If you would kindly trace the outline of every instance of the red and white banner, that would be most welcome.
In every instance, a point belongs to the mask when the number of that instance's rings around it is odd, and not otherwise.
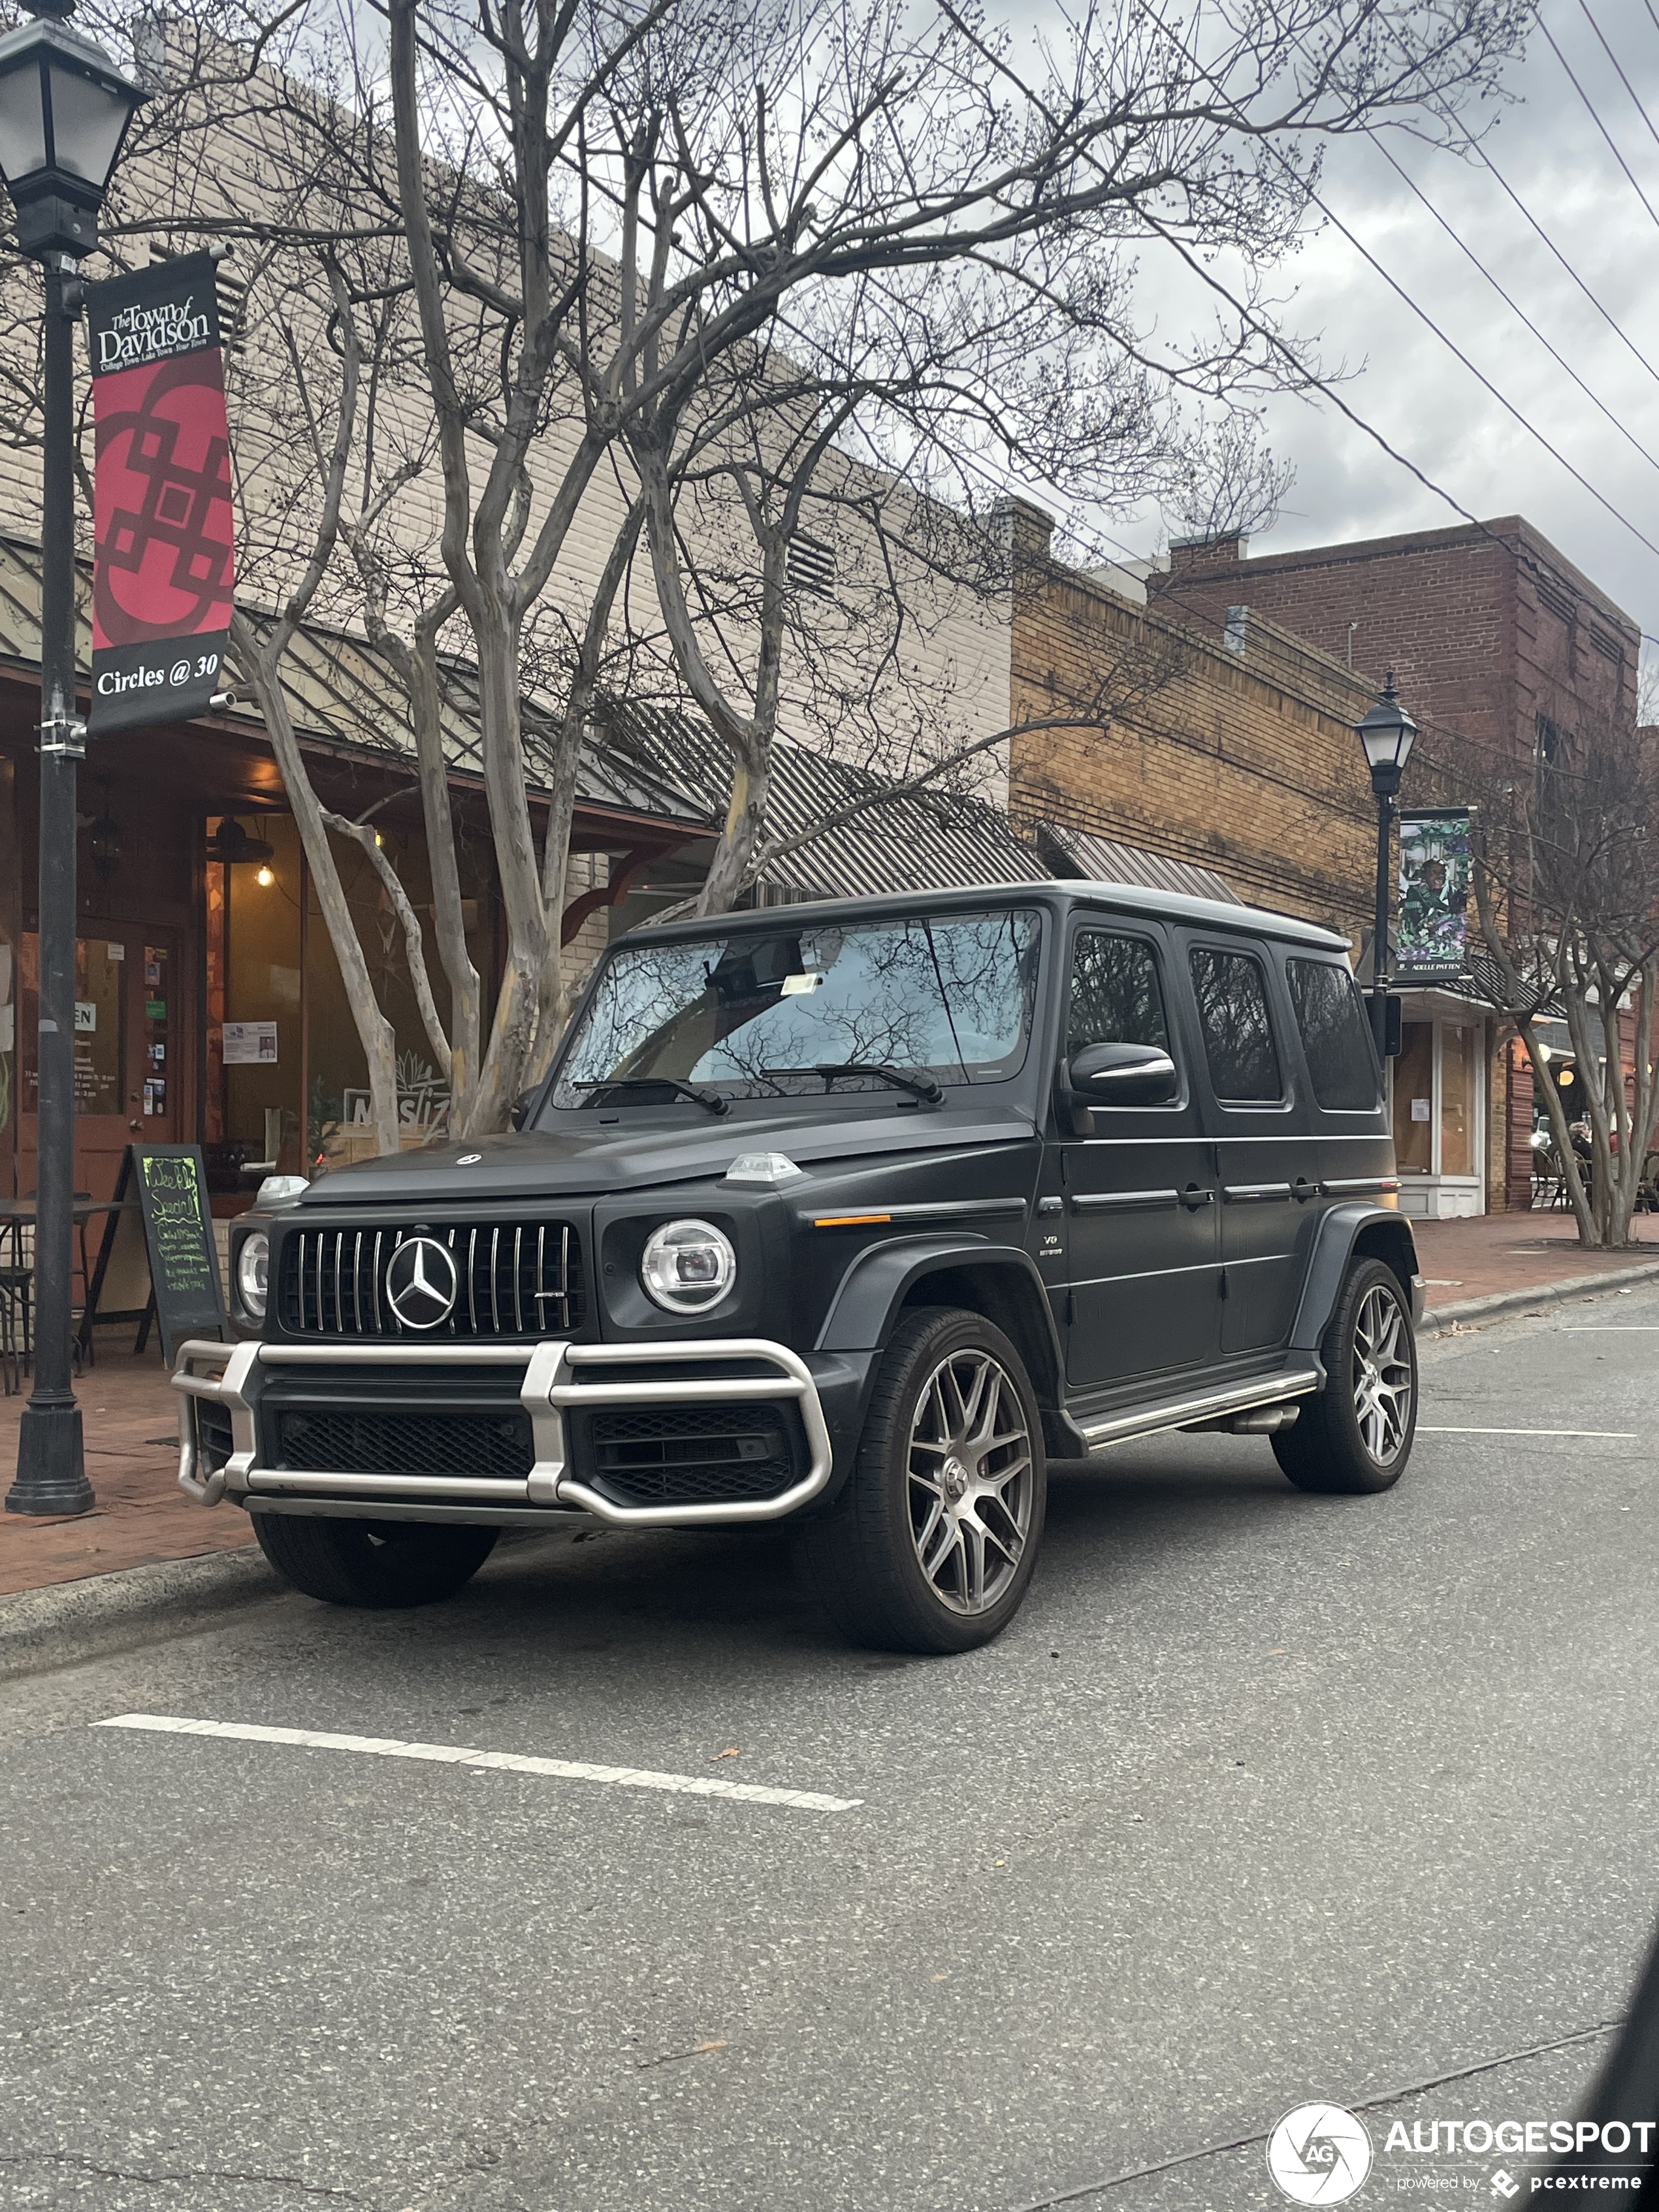
[[[95,428],[94,554],[92,699],[88,728],[94,736],[186,718],[202,712],[223,684],[222,672],[233,607],[234,527],[228,434],[214,264],[205,252],[86,288]]]

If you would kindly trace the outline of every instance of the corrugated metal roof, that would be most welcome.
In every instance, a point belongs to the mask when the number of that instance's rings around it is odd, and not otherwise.
[[[1224,902],[1237,907],[1246,904],[1219,874],[1206,867],[1046,820],[1035,825],[1038,849],[1055,877],[1127,884]]]
[[[799,837],[820,823],[854,811],[764,866],[759,880],[767,891],[787,899],[876,896],[892,891],[1045,880],[1048,873],[1036,853],[1014,833],[1005,815],[981,799],[925,792],[884,799],[881,780],[854,764],[836,761],[785,737],[775,747],[767,834],[769,838]],[[729,756],[711,733],[669,710],[631,705],[610,707],[601,723],[611,758],[622,755],[671,764],[676,781],[698,793],[712,818],[724,816],[731,779]]]
[[[321,623],[303,625],[282,661],[280,677],[296,734],[304,739],[414,763],[414,744],[404,707],[404,692],[388,659],[362,639]],[[613,749],[598,732],[589,733],[579,773],[578,799],[588,804],[711,830],[725,809],[677,778],[672,759],[644,760]],[[40,662],[40,583],[39,548],[25,541],[0,538],[0,659],[37,669]],[[445,760],[457,773],[480,775],[477,671],[462,659],[445,657],[439,666]],[[522,724],[528,779],[532,791],[544,791],[551,781],[558,717],[550,704],[532,697],[522,701]],[[90,671],[90,567],[77,565],[76,663],[84,678]],[[248,700],[244,679],[240,702],[222,715],[223,725],[257,738],[264,736],[263,720]],[[246,609],[256,628],[268,634],[276,617]],[[234,657],[227,665],[227,681],[238,686]]]

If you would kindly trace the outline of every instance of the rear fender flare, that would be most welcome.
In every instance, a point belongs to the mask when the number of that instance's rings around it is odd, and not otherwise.
[[[1290,1343],[1291,1351],[1316,1352],[1334,1310],[1351,1263],[1356,1253],[1381,1259],[1395,1271],[1415,1319],[1418,1310],[1418,1263],[1411,1228],[1397,1212],[1356,1201],[1330,1207],[1322,1218]]]

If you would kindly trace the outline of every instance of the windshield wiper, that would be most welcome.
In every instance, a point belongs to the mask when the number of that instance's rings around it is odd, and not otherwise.
[[[702,1090],[667,1075],[620,1079],[588,1079],[574,1083],[573,1088],[602,1091],[636,1088],[665,1089],[702,1107],[718,1117],[730,1112],[730,1101],[724,1096]]]
[[[823,1079],[827,1086],[838,1077],[857,1075],[876,1078],[927,1103],[935,1103],[943,1097],[942,1087],[932,1074],[912,1075],[885,1063],[850,1062],[811,1064],[794,1068],[767,1068],[758,1071],[763,1077],[774,1078],[783,1075],[810,1074]]]

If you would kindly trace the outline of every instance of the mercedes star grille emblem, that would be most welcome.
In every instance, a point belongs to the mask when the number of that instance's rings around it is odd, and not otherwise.
[[[456,1303],[459,1285],[455,1259],[447,1246],[427,1236],[409,1237],[394,1249],[387,1266],[385,1296],[392,1311],[404,1328],[430,1330],[448,1318]]]

